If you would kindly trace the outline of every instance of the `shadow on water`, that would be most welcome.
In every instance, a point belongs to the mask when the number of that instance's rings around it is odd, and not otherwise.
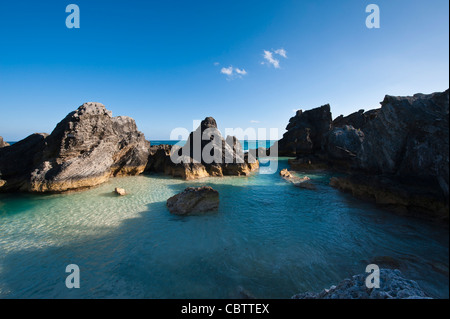
[[[245,178],[234,178],[231,186],[231,177],[188,182],[182,181],[167,185],[173,195],[182,191],[187,187],[209,185],[220,192],[220,206],[218,212],[197,216],[180,217],[169,214],[164,200],[146,204],[146,209],[133,218],[123,220],[118,227],[105,227],[93,234],[76,237],[65,243],[44,244],[40,247],[10,251],[0,256],[0,298],[240,298],[247,294],[260,298],[289,298],[298,292],[319,291],[357,273],[363,273],[367,263],[373,260],[400,268],[407,277],[417,280],[422,287],[434,297],[448,298],[448,258],[437,259],[440,253],[448,253],[448,242],[442,242],[446,231],[436,232],[433,226],[385,213],[329,188],[324,177],[316,177],[318,190],[314,192],[297,188],[280,179],[258,175]],[[67,289],[65,267],[70,264],[76,264],[80,267],[81,289]],[[119,198],[113,192],[97,194],[103,197]],[[165,176],[150,175],[151,179],[171,179]],[[85,226],[68,225],[74,232]],[[37,205],[42,198],[24,197],[35,200]],[[261,184],[254,182],[255,177]]]

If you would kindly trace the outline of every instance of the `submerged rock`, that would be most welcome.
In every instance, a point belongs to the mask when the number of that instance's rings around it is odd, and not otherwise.
[[[142,133],[138,131],[134,120],[126,116],[112,117],[112,113],[99,103],[85,103],[76,110],[67,115],[56,127],[50,135],[40,134],[35,134],[9,147],[0,149],[0,173],[6,182],[0,191],[61,192],[85,188],[101,184],[113,176],[132,175],[137,175],[143,172],[147,164],[149,149],[150,145]]]
[[[206,212],[210,211],[217,210],[219,206],[219,192],[208,186],[206,186],[196,188],[192,187],[186,188],[183,192],[176,195],[168,199],[166,204],[169,210],[172,214],[181,215],[186,215]]]
[[[7,147],[5,146],[10,146],[10,144],[4,141],[2,137],[0,135],[0,148]]]
[[[292,183],[297,187],[311,190],[315,190],[316,186],[311,182],[309,177],[307,176],[301,178],[288,171],[287,169],[284,169],[280,171],[280,176],[284,178],[286,180]]]
[[[115,188],[114,192],[118,195],[123,196],[127,195],[126,194],[126,193],[125,189],[121,188]]]
[[[431,299],[420,287],[415,281],[411,280],[405,279],[399,270],[385,269],[380,269],[380,288],[367,288],[365,282],[368,274],[360,274],[344,280],[336,286],[332,286],[330,289],[326,289],[319,293],[313,293],[309,292],[295,295],[291,299]]]
[[[242,146],[236,137],[228,136],[225,140],[217,128],[216,120],[211,117],[207,117],[195,131],[191,133],[186,143],[183,147],[176,146],[160,145],[150,149],[150,154],[146,171],[163,173],[176,177],[180,177],[186,180],[192,180],[207,177],[238,176],[246,176],[259,168],[259,162],[255,157],[243,153]]]

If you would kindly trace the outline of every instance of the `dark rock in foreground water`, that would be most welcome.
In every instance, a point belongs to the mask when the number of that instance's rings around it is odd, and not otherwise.
[[[186,188],[183,192],[172,197],[167,200],[167,206],[170,212],[177,215],[185,215],[194,214],[217,210],[219,206],[219,193],[213,188],[206,186],[196,188],[192,187]]]
[[[415,281],[405,279],[399,270],[384,269],[380,269],[380,288],[366,288],[366,279],[369,274],[360,274],[344,280],[336,286],[332,286],[330,289],[326,289],[319,293],[313,293],[309,292],[295,295],[291,299],[430,299]]]
[[[4,185],[0,187],[0,191],[60,192],[85,188],[101,184],[114,176],[137,175],[143,172],[147,164],[149,144],[142,133],[138,131],[134,120],[124,116],[112,117],[112,113],[99,103],[85,103],[75,111],[67,115],[56,127],[50,135],[42,134],[34,134],[11,146],[0,149],[0,169],[1,179],[5,181]]]

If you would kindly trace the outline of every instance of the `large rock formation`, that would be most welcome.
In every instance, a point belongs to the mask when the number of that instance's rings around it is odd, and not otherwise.
[[[388,208],[402,212],[421,213],[433,218],[448,220],[449,210],[449,90],[441,93],[435,93],[427,95],[417,94],[411,97],[400,97],[386,96],[376,118],[368,122],[364,127],[364,139],[356,156],[356,161],[351,176],[338,178],[331,182],[334,186],[344,191],[350,192],[358,197],[369,199]]]
[[[228,136],[225,140],[217,128],[216,122],[211,116],[202,121],[197,130],[191,133],[186,143],[183,147],[175,146],[161,145],[150,148],[150,154],[147,166],[147,171],[152,172],[159,172],[189,180],[212,176],[219,177],[227,175],[236,176],[248,175],[259,168],[259,163],[257,159],[252,156],[246,156],[243,152],[240,142],[234,137]]]
[[[286,128],[287,132],[284,134],[282,139],[278,141],[278,152],[280,156],[300,156],[314,154],[321,151],[323,149],[325,134],[332,128],[332,118],[329,105],[328,104],[321,107],[306,111],[299,110],[294,117],[291,118]]]
[[[415,281],[411,280],[405,279],[399,270],[385,269],[380,269],[380,288],[367,288],[366,283],[367,274],[360,274],[344,280],[336,286],[332,286],[330,289],[326,289],[319,293],[313,293],[309,292],[296,295],[291,298],[294,299],[430,299]]]
[[[417,179],[422,179],[429,183],[437,184],[448,197],[449,188],[449,90],[442,93],[436,93],[427,95],[417,94],[411,97],[400,97],[386,96],[377,117],[366,125],[364,129],[365,138],[361,150],[358,154],[358,166],[364,171],[375,174],[392,175]]]
[[[19,142],[9,147],[0,149],[0,178],[5,182],[0,191],[60,192],[79,189],[97,185],[107,181],[110,177],[125,175],[136,175],[143,172],[147,164],[150,143],[146,141],[144,135],[138,131],[134,120],[125,116],[112,117],[112,113],[99,103],[85,103],[75,111],[67,115],[56,127],[50,135],[42,134],[34,134]]]
[[[5,142],[1,136],[0,137],[0,148],[7,147],[5,146],[10,146],[9,143]]]
[[[322,168],[333,169],[350,173],[350,177],[341,177],[332,181],[332,185],[344,191],[352,192],[355,196],[373,201],[390,209],[402,212],[418,213],[430,217],[448,220],[449,176],[449,90],[441,93],[426,94],[417,94],[411,97],[400,97],[386,96],[380,109],[365,112],[361,110],[346,117],[340,116],[330,124],[329,106],[304,112],[299,111],[295,117],[290,120],[288,131],[279,142],[280,155],[297,156],[290,162],[292,170],[304,170]],[[311,118],[315,119],[314,130]]]
[[[219,193],[211,187],[206,186],[196,188],[192,187],[186,188],[183,192],[176,195],[168,199],[166,204],[170,212],[177,215],[183,215],[196,214],[210,211],[217,210],[219,206]]]

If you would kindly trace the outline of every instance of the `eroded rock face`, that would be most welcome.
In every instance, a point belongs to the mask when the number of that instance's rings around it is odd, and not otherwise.
[[[322,149],[324,144],[324,136],[332,128],[332,116],[330,110],[330,105],[327,104],[321,107],[306,111],[299,110],[295,116],[291,118],[286,128],[287,132],[284,134],[282,139],[278,141],[278,152],[280,156],[299,156],[312,154]]]
[[[0,148],[7,147],[5,146],[10,146],[9,143],[5,142],[1,136],[0,137]]]
[[[175,146],[161,145],[151,148],[147,167],[147,171],[160,172],[176,177],[180,177],[186,180],[190,180],[208,177],[221,177],[226,175],[235,176],[246,176],[259,168],[259,163],[257,159],[252,156],[246,156],[243,152],[240,142],[234,137],[228,136],[225,140],[217,128],[216,121],[211,116],[202,121],[198,129],[191,133],[184,147]]]
[[[345,125],[340,128],[335,128],[331,131],[326,134],[326,145],[325,147],[328,155],[331,159],[340,160],[353,160],[361,150],[362,145],[364,138],[364,133],[359,129],[355,129],[353,126]]]
[[[332,286],[330,289],[326,289],[319,293],[304,293],[293,296],[292,299],[431,299],[420,287],[416,281],[405,279],[399,270],[385,269],[380,269],[380,288],[367,288],[365,281],[368,275],[369,274],[360,274],[344,280],[336,286]]]
[[[357,197],[368,199],[384,206],[413,214],[420,213],[440,219],[448,219],[449,183],[449,90],[440,93],[422,94],[406,97],[386,96],[380,108],[365,112],[361,110],[346,117],[340,116],[329,126],[329,106],[304,112],[299,111],[295,117],[290,120],[288,131],[278,143],[281,155],[296,156],[296,159],[290,160],[291,170],[333,169],[353,175],[333,182],[339,189],[353,193]],[[313,129],[311,117],[319,128]]]
[[[112,113],[99,103],[85,103],[61,121],[50,135],[35,134],[1,151],[0,156],[0,171],[6,183],[0,190],[12,191],[17,190],[35,192],[61,192],[80,189],[97,185],[107,181],[111,176],[136,175],[143,172],[147,164],[150,145],[142,133],[138,131],[134,120],[125,116],[112,117]]]
[[[391,175],[421,179],[429,183],[437,184],[441,189],[444,195],[448,197],[449,191],[449,90],[441,93],[426,94],[417,94],[411,97],[400,97],[386,96],[377,117],[366,125],[364,132],[365,136],[361,151],[358,154],[358,166],[363,170],[373,174]]]
[[[183,192],[172,197],[168,199],[166,204],[169,210],[172,214],[181,215],[197,214],[200,213],[217,210],[219,206],[219,193],[211,187],[206,186],[196,188],[192,187],[186,188]]]
[[[334,120],[332,124],[334,128],[344,127],[346,125],[354,127],[356,129],[363,129],[368,122],[374,119],[378,115],[379,109],[370,110],[366,112],[362,109],[349,115],[345,117],[341,115]]]

